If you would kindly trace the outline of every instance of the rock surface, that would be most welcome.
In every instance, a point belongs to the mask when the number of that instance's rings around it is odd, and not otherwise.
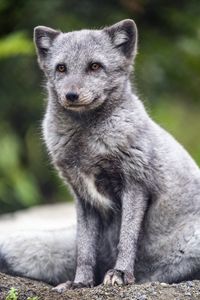
[[[71,290],[66,292],[62,294],[52,291],[52,287],[46,284],[32,280],[24,278],[8,276],[0,273],[0,299],[5,300],[11,287],[17,288],[18,294],[17,300],[26,300],[30,297],[38,297],[37,300],[116,300],[120,299],[127,300],[170,300],[174,299],[179,300],[191,299],[200,300],[200,281],[191,281],[185,282],[178,284],[174,284],[170,285],[161,283],[151,283],[139,285],[132,285],[121,287],[118,286],[112,287],[99,286],[94,288],[87,289]]]
[[[52,230],[62,228],[66,228],[76,223],[76,216],[75,207],[73,203],[59,203],[55,204],[45,205],[36,206],[31,208],[18,211],[17,212],[0,215],[0,233],[10,232],[14,232],[26,229],[27,230],[36,230],[40,231],[45,230]]]

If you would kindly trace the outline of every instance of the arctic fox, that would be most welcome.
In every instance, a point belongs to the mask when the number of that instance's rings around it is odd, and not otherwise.
[[[77,229],[67,232],[46,232],[39,234],[21,233],[0,238],[0,271],[35,278],[55,284],[62,283],[55,288],[60,291],[70,288],[91,287],[102,282],[107,285],[121,285],[135,282],[158,281],[171,283],[200,277],[200,169],[186,151],[175,139],[152,120],[146,112],[142,103],[132,91],[129,78],[132,70],[132,63],[137,51],[137,31],[135,23],[131,20],[125,20],[101,30],[86,30],[64,33],[42,26],[35,27],[34,36],[39,64],[47,79],[48,101],[43,124],[43,135],[51,160],[62,178],[71,188],[74,194],[77,212]]]

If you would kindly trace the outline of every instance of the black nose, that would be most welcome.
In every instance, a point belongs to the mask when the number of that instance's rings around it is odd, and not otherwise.
[[[73,102],[77,100],[78,100],[79,96],[77,93],[72,92],[68,92],[66,95],[66,99],[71,102]]]

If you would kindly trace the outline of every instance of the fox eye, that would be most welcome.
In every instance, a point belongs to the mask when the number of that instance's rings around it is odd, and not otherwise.
[[[56,71],[63,73],[66,72],[66,66],[63,64],[58,64],[56,67]]]
[[[97,63],[91,63],[89,67],[90,70],[92,71],[96,71],[101,68],[101,64]]]

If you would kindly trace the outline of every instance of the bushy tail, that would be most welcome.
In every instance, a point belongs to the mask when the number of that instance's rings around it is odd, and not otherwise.
[[[5,234],[0,236],[0,271],[12,275],[17,275],[31,278],[43,281],[54,285],[67,280],[72,280],[74,277],[76,263],[75,226],[70,228],[48,231],[22,231],[12,234]]]

